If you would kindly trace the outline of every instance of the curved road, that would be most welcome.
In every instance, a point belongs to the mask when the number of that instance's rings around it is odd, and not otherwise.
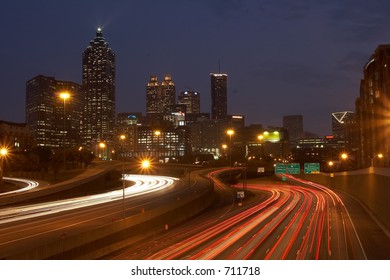
[[[246,193],[247,197],[243,207],[237,206],[236,191],[242,191],[241,187],[233,189],[216,181],[215,190],[223,193],[225,203],[219,208],[213,210],[142,245],[135,245],[115,256],[110,256],[117,259],[279,259],[366,259],[366,255],[347,210],[341,200],[334,192],[320,185],[301,181],[305,186],[293,183],[285,185],[275,183],[258,185],[252,184],[246,187],[251,191]]]
[[[0,258],[7,258],[7,255],[24,251],[29,248],[33,247],[63,238],[68,235],[73,235],[91,228],[113,222],[123,217],[123,210],[122,189],[102,194],[43,203],[16,207],[2,207],[0,213]],[[175,178],[160,176],[132,175],[126,175],[126,180],[136,183],[126,188],[125,193],[126,197],[125,202],[125,215],[129,216],[139,212],[142,207],[157,207],[165,203],[161,197],[168,201],[171,195],[175,200],[178,193],[183,191],[183,186],[178,186],[173,184],[176,180]]]

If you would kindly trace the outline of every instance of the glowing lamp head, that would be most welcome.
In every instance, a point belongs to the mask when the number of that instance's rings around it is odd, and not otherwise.
[[[148,160],[143,160],[141,163],[141,167],[144,169],[146,169],[150,167],[150,161]]]
[[[61,92],[59,95],[61,99],[65,100],[64,101],[70,98],[70,94],[67,92]]]
[[[227,133],[230,137],[231,136],[234,134],[234,130],[230,129],[228,131],[227,129]]]
[[[1,148],[0,151],[0,155],[4,157],[5,156],[7,155],[8,151],[6,148]]]

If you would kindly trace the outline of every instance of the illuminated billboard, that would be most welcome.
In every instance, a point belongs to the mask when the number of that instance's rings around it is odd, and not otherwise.
[[[259,140],[263,141],[264,142],[270,142],[275,143],[280,142],[280,133],[279,131],[267,132],[269,131],[265,131],[260,135],[258,136]]]

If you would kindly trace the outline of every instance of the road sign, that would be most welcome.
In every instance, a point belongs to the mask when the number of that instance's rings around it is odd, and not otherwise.
[[[257,169],[257,173],[265,173],[265,168],[263,167],[258,167]]]
[[[292,163],[286,164],[282,163],[278,163],[276,164],[275,165],[275,174],[300,174],[300,164],[298,163]]]
[[[275,174],[286,174],[286,164],[282,163],[279,163],[275,164]]]
[[[307,174],[319,174],[320,172],[320,164],[318,163],[304,163],[304,173]]]
[[[300,164],[298,163],[289,163],[287,166],[287,174],[300,174]]]

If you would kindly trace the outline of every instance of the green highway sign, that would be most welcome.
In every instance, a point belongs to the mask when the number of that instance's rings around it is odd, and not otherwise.
[[[304,173],[307,174],[319,174],[320,172],[320,164],[318,163],[304,163]]]
[[[278,163],[276,164],[275,165],[275,174],[300,174],[300,164],[298,163],[292,163],[286,164],[282,163]]]
[[[279,163],[275,164],[275,174],[286,174],[286,164],[282,163]]]
[[[287,166],[287,174],[300,174],[300,164],[298,163],[289,163]]]

